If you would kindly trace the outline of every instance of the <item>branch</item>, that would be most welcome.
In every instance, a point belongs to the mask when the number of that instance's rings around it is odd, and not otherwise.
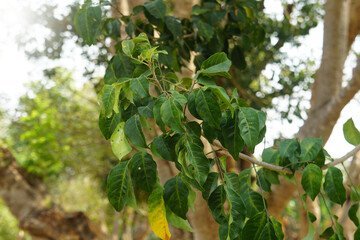
[[[242,153],[239,153],[239,158],[246,161],[250,162],[250,163],[258,165],[273,171],[280,172],[287,174],[292,174],[294,173],[291,169],[284,167],[279,166],[261,161]],[[322,167],[322,171],[326,169],[330,166],[334,166],[343,162],[352,156],[354,156],[359,150],[360,152],[360,144],[359,144],[352,150],[346,154],[344,156],[334,160],[333,162],[326,164]],[[226,148],[224,148],[218,140],[215,140],[213,144],[215,146],[222,150],[224,154],[230,157],[234,160],[236,161],[228,151]],[[302,170],[295,170],[298,172],[302,172]]]
[[[330,166],[334,166],[338,164],[342,163],[348,159],[349,158],[353,156],[359,151],[360,151],[360,144],[358,145],[352,150],[342,157],[339,158],[334,160],[334,161],[327,164],[325,164],[325,166],[321,169],[326,169]]]

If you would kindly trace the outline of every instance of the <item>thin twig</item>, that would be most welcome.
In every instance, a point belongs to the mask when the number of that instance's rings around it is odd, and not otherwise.
[[[358,145],[352,150],[342,157],[339,158],[334,160],[334,161],[327,164],[326,163],[324,167],[323,168],[323,169],[327,169],[330,166],[334,166],[338,164],[342,163],[348,159],[349,158],[353,156],[359,151],[360,151],[360,144]]]

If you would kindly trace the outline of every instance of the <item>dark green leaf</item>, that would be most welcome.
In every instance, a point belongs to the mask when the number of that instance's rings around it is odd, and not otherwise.
[[[259,240],[273,240],[277,239],[277,237],[273,226],[271,222],[267,222],[262,231],[260,235]]]
[[[239,125],[241,136],[245,143],[248,147],[249,151],[253,153],[256,145],[258,141],[259,133],[259,119],[257,111],[256,109],[245,107],[241,107],[238,114],[239,120]]]
[[[250,218],[260,212],[264,212],[264,204],[263,200],[265,201],[262,196],[258,193],[252,190],[249,190],[249,192],[245,193],[242,194],[242,197],[244,200],[246,208],[246,216]]]
[[[219,178],[219,173],[214,172],[210,172],[208,176],[205,183],[204,182],[203,188],[206,190],[202,192],[202,195],[205,200],[209,200],[208,199],[210,195],[214,190],[217,186],[217,182]]]
[[[261,189],[267,192],[271,192],[271,184],[266,178],[265,174],[265,170],[266,169],[262,168],[261,169],[257,171],[257,182],[256,182],[257,184],[260,188]]]
[[[285,166],[289,163],[291,163],[290,167],[293,169],[295,169],[298,167],[295,165],[298,161],[299,163],[300,147],[299,142],[295,139],[288,139],[281,141],[279,146],[280,160],[281,158],[280,164],[281,166]]]
[[[163,0],[157,0],[153,1],[145,2],[144,5],[145,9],[154,17],[158,19],[162,19],[165,17],[166,9],[166,5],[161,1]]]
[[[231,78],[231,77],[228,72],[230,68],[231,64],[231,62],[227,57],[225,53],[221,52],[222,53],[217,53],[213,55],[204,61],[201,66],[202,72],[203,75],[207,76],[211,76],[216,75],[223,76],[227,78]]]
[[[165,132],[165,124],[162,119],[161,116],[161,108],[162,104],[166,101],[166,98],[162,95],[156,99],[156,100],[154,104],[153,111],[154,116],[156,123],[163,132]]]
[[[343,178],[342,173],[338,168],[331,166],[330,166],[327,171],[326,176],[325,174],[324,190],[328,196],[330,200],[341,205],[345,202],[346,198],[346,191],[343,185]]]
[[[303,173],[301,183],[305,191],[310,198],[314,201],[316,196],[319,194],[321,186],[322,178],[322,172],[321,168],[314,164],[308,164],[303,171]]]
[[[106,140],[110,139],[110,138],[118,124],[121,122],[121,115],[119,114],[115,114],[110,117],[111,118],[106,118],[104,115],[104,113],[100,112],[99,119],[99,127],[102,133]]]
[[[239,119],[237,115],[237,110],[233,118],[229,110],[227,113],[226,111],[226,122],[222,122],[221,126],[221,130],[222,136],[220,140],[222,144],[229,152],[233,157],[237,161],[239,157],[239,153],[243,150],[244,146],[244,142],[242,138],[241,138],[239,126]]]
[[[196,94],[197,94],[199,90],[195,89],[197,90],[195,90],[188,95],[188,108],[190,112],[195,118],[200,119],[201,119],[201,118],[197,112],[196,109],[196,101],[195,103],[196,98]]]
[[[103,108],[105,112],[105,117],[110,118],[112,114],[113,108],[115,101],[115,90],[116,90],[115,86],[111,85],[105,85],[102,90],[101,95],[101,105]]]
[[[154,118],[153,109],[154,105],[154,101],[152,100],[150,101],[149,102],[146,106],[144,106],[138,107],[138,111],[141,116],[147,118]]]
[[[169,206],[170,210],[180,217],[184,219],[186,219],[186,214],[188,210],[188,196],[189,192],[188,189],[180,177],[177,176],[170,179],[165,183],[164,188],[164,197],[165,203]]]
[[[75,27],[80,36],[81,36],[88,45],[91,45],[95,43],[96,39],[96,38],[100,33],[101,15],[102,15],[100,6],[95,6],[97,7],[89,7],[84,9],[80,9],[76,14],[74,20]]]
[[[181,21],[178,19],[174,17],[170,16],[165,16],[165,24],[166,26],[173,35],[174,39],[181,38],[183,34],[182,35],[182,30]]]
[[[147,146],[145,138],[143,133],[142,128],[139,117],[138,115],[134,115],[126,121],[125,128],[125,133],[128,139],[133,143],[135,147],[146,148],[147,148]]]
[[[334,233],[332,226],[331,226],[326,229],[324,231],[320,236],[322,238],[329,239]]]
[[[219,185],[210,195],[208,201],[208,205],[211,212],[215,221],[219,223],[219,224],[227,222],[226,221],[226,217],[223,206],[225,202],[226,198],[226,193],[223,185]]]
[[[209,171],[210,167],[210,163],[208,159],[206,157],[203,151],[204,149],[200,139],[196,139],[196,137],[194,137],[185,142],[186,152],[187,150],[186,158],[193,168],[194,174],[194,178],[197,180],[200,185],[204,184],[207,178]]]
[[[221,135],[221,131],[215,128],[210,126],[207,122],[203,122],[202,126],[203,132],[204,135],[207,140],[211,143],[219,136]]]
[[[352,205],[349,210],[348,213],[349,218],[352,220],[355,225],[355,226],[359,227],[359,219],[357,215],[359,208],[359,203],[356,203]]]
[[[132,158],[130,164],[131,176],[132,178],[135,182],[138,187],[147,192],[151,192],[153,189],[157,179],[157,166],[151,155],[145,152],[137,152]]]
[[[242,232],[242,239],[260,240],[260,236],[264,229],[266,224],[267,224],[267,219],[266,212],[264,211],[261,212],[251,217],[250,218],[246,223]]]
[[[245,69],[247,64],[246,63],[245,57],[243,52],[239,46],[235,46],[232,51],[231,54],[231,60],[234,66],[240,70],[241,70]]]
[[[300,157],[301,161],[307,162],[309,161],[313,161],[321,150],[322,150],[322,139],[320,138],[304,138],[306,139],[302,140],[300,144],[301,148],[301,153]]]
[[[135,64],[130,61],[130,58],[123,54],[118,54],[112,58],[107,68],[105,73],[104,80],[105,84],[112,84],[116,82],[121,78],[132,78],[135,67]]]
[[[310,223],[311,222],[312,223],[316,221],[317,220],[316,216],[312,213],[311,212],[307,212],[307,217]]]
[[[207,23],[200,20],[199,20],[195,22],[195,24],[199,32],[199,35],[205,38],[206,41],[210,41],[214,35],[215,32],[214,31],[212,26]]]
[[[345,138],[349,143],[355,146],[359,145],[360,143],[360,133],[358,129],[356,128],[354,123],[351,117],[343,126],[343,130]]]
[[[360,239],[360,227],[358,227],[354,234],[354,239],[357,239],[355,240]]]
[[[109,201],[116,211],[121,211],[124,207],[127,201],[128,191],[128,183],[129,179],[127,177],[128,175],[127,170],[128,172],[128,167],[129,161],[124,161],[126,162],[121,162],[111,169],[107,179],[107,192]]]
[[[163,122],[164,123],[171,129],[178,132],[185,132],[185,130],[182,123],[182,119],[184,116],[181,105],[173,98],[169,98],[171,99],[165,100],[160,109],[161,118]]]
[[[264,149],[263,153],[262,154],[262,160],[265,162],[272,164],[276,163],[277,157],[278,159],[279,154],[278,150],[271,147],[269,148]]]
[[[273,225],[277,238],[277,240],[283,240],[284,238],[284,234],[282,230],[282,226],[281,226],[280,222],[277,221],[274,217],[270,216],[270,219]]]
[[[169,136],[161,135],[161,136],[154,138],[154,139],[151,145],[151,150],[154,155],[158,157],[169,161],[173,161],[173,162],[177,160],[177,156],[175,150],[175,146],[178,140],[178,136],[177,135]]]
[[[149,83],[148,79],[144,76],[143,75],[137,78],[133,78],[130,82],[130,86],[132,91],[142,97],[150,96],[149,95]]]
[[[216,128],[220,128],[221,116],[221,111],[218,103],[215,97],[211,91],[204,91],[201,89],[197,92],[195,101],[196,107],[196,111],[204,121],[208,123],[209,125],[214,127]]]
[[[200,138],[201,134],[201,127],[198,122],[193,121],[191,122],[189,122],[185,124],[185,126],[187,130],[190,133],[188,134],[194,135]]]

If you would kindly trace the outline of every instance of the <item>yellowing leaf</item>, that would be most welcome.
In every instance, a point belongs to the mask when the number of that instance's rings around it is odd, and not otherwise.
[[[168,224],[166,217],[166,211],[163,198],[163,189],[159,187],[153,191],[149,197],[148,202],[148,216],[150,225],[153,232],[159,237],[163,240],[170,240],[171,235],[169,231]]]
[[[124,132],[125,122],[120,122],[122,123],[119,123],[111,137],[111,145],[113,153],[117,156],[120,161],[125,155],[126,155],[131,152],[132,149],[126,137]]]

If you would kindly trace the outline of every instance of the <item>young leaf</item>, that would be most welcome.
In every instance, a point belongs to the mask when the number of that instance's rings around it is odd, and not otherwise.
[[[163,191],[161,187],[157,187],[151,194],[148,199],[148,215],[149,223],[153,232],[160,238],[163,240],[170,240],[171,236],[170,231],[169,233],[168,223],[166,217],[166,211],[163,196]]]
[[[326,176],[325,174],[324,190],[328,196],[330,200],[341,205],[345,202],[346,198],[346,191],[343,185],[343,178],[342,173],[338,168],[331,166],[330,166],[327,171]]]
[[[319,194],[321,186],[322,176],[322,172],[321,168],[314,164],[310,164],[305,167],[305,168],[303,172],[301,183],[305,191],[310,198],[314,201],[316,196]]]
[[[115,101],[115,93],[116,89],[115,86],[111,85],[105,85],[103,88],[101,95],[101,104],[105,111],[105,116],[108,118],[110,118],[112,114],[113,108]]]
[[[185,130],[181,122],[183,117],[184,117],[180,103],[173,98],[170,98],[163,103],[160,109],[161,118],[163,122],[173,130],[179,132],[185,132]]]
[[[179,176],[175,176],[167,181],[164,186],[164,199],[166,204],[171,210],[173,212],[178,216],[184,219],[186,219],[186,214],[188,210],[188,196],[189,192],[187,187]]]
[[[359,203],[356,203],[352,205],[349,210],[348,213],[349,218],[352,220],[355,225],[355,226],[359,227],[359,219],[357,215],[359,208]]]
[[[204,91],[201,89],[197,92],[195,100],[196,110],[196,111],[204,121],[208,123],[209,125],[214,127],[216,128],[220,128],[221,116],[221,111],[218,103],[215,97],[211,91]]]
[[[145,138],[143,133],[142,128],[139,117],[138,115],[134,115],[126,121],[125,128],[125,133],[129,140],[133,143],[135,147],[146,148],[147,148],[147,146]]]
[[[121,162],[111,169],[107,179],[107,193],[109,201],[116,211],[121,211],[124,207],[127,201],[128,191],[128,167],[129,161],[123,161],[125,162]]]
[[[74,20],[75,27],[80,36],[83,38],[86,44],[91,45],[95,43],[96,42],[96,38],[100,33],[101,15],[102,15],[100,6],[95,6],[97,7],[89,7],[84,9],[80,9],[76,14]]]
[[[153,1],[145,2],[144,5],[145,9],[154,17],[158,19],[164,19],[166,11],[166,5],[161,1],[163,0],[157,0]]]
[[[301,141],[300,145],[301,149],[301,153],[300,157],[301,161],[305,162],[312,161],[315,159],[318,154],[322,149],[322,144],[323,142],[321,138],[305,138],[305,139]]]
[[[157,165],[155,161],[153,159],[151,155],[145,152],[137,152],[132,158],[130,164],[131,176],[134,181],[135,181],[136,185],[140,187],[143,190],[147,192],[151,192],[153,189],[157,179]]]
[[[227,58],[226,54],[222,52],[223,53],[217,53],[213,55],[203,62],[201,66],[202,72],[203,75],[207,76],[211,76],[216,75],[223,76],[227,78],[231,78],[230,74],[228,72],[230,68],[231,64],[231,61]]]
[[[355,146],[356,146],[360,144],[360,133],[358,129],[356,128],[352,119],[351,117],[343,126],[343,130],[345,138],[349,143]]]
[[[256,110],[252,108],[245,107],[241,107],[238,114],[239,120],[239,124],[238,124],[240,131],[242,139],[244,140],[249,149],[249,151],[253,153],[258,140],[259,132],[259,118]]]
[[[112,150],[116,157],[121,161],[123,157],[130,153],[132,149],[128,142],[127,138],[126,138],[124,130],[125,126],[125,122],[120,122],[122,123],[119,123],[115,130],[110,139]]]
[[[99,119],[99,127],[102,133],[106,140],[108,140],[111,136],[115,130],[118,124],[120,123],[121,119],[121,115],[119,114],[115,114],[110,117],[111,118],[106,118],[104,115],[104,113],[100,112]]]
[[[135,45],[133,41],[134,40],[126,40],[122,41],[122,49],[124,53],[128,56],[132,56],[134,49]]]

